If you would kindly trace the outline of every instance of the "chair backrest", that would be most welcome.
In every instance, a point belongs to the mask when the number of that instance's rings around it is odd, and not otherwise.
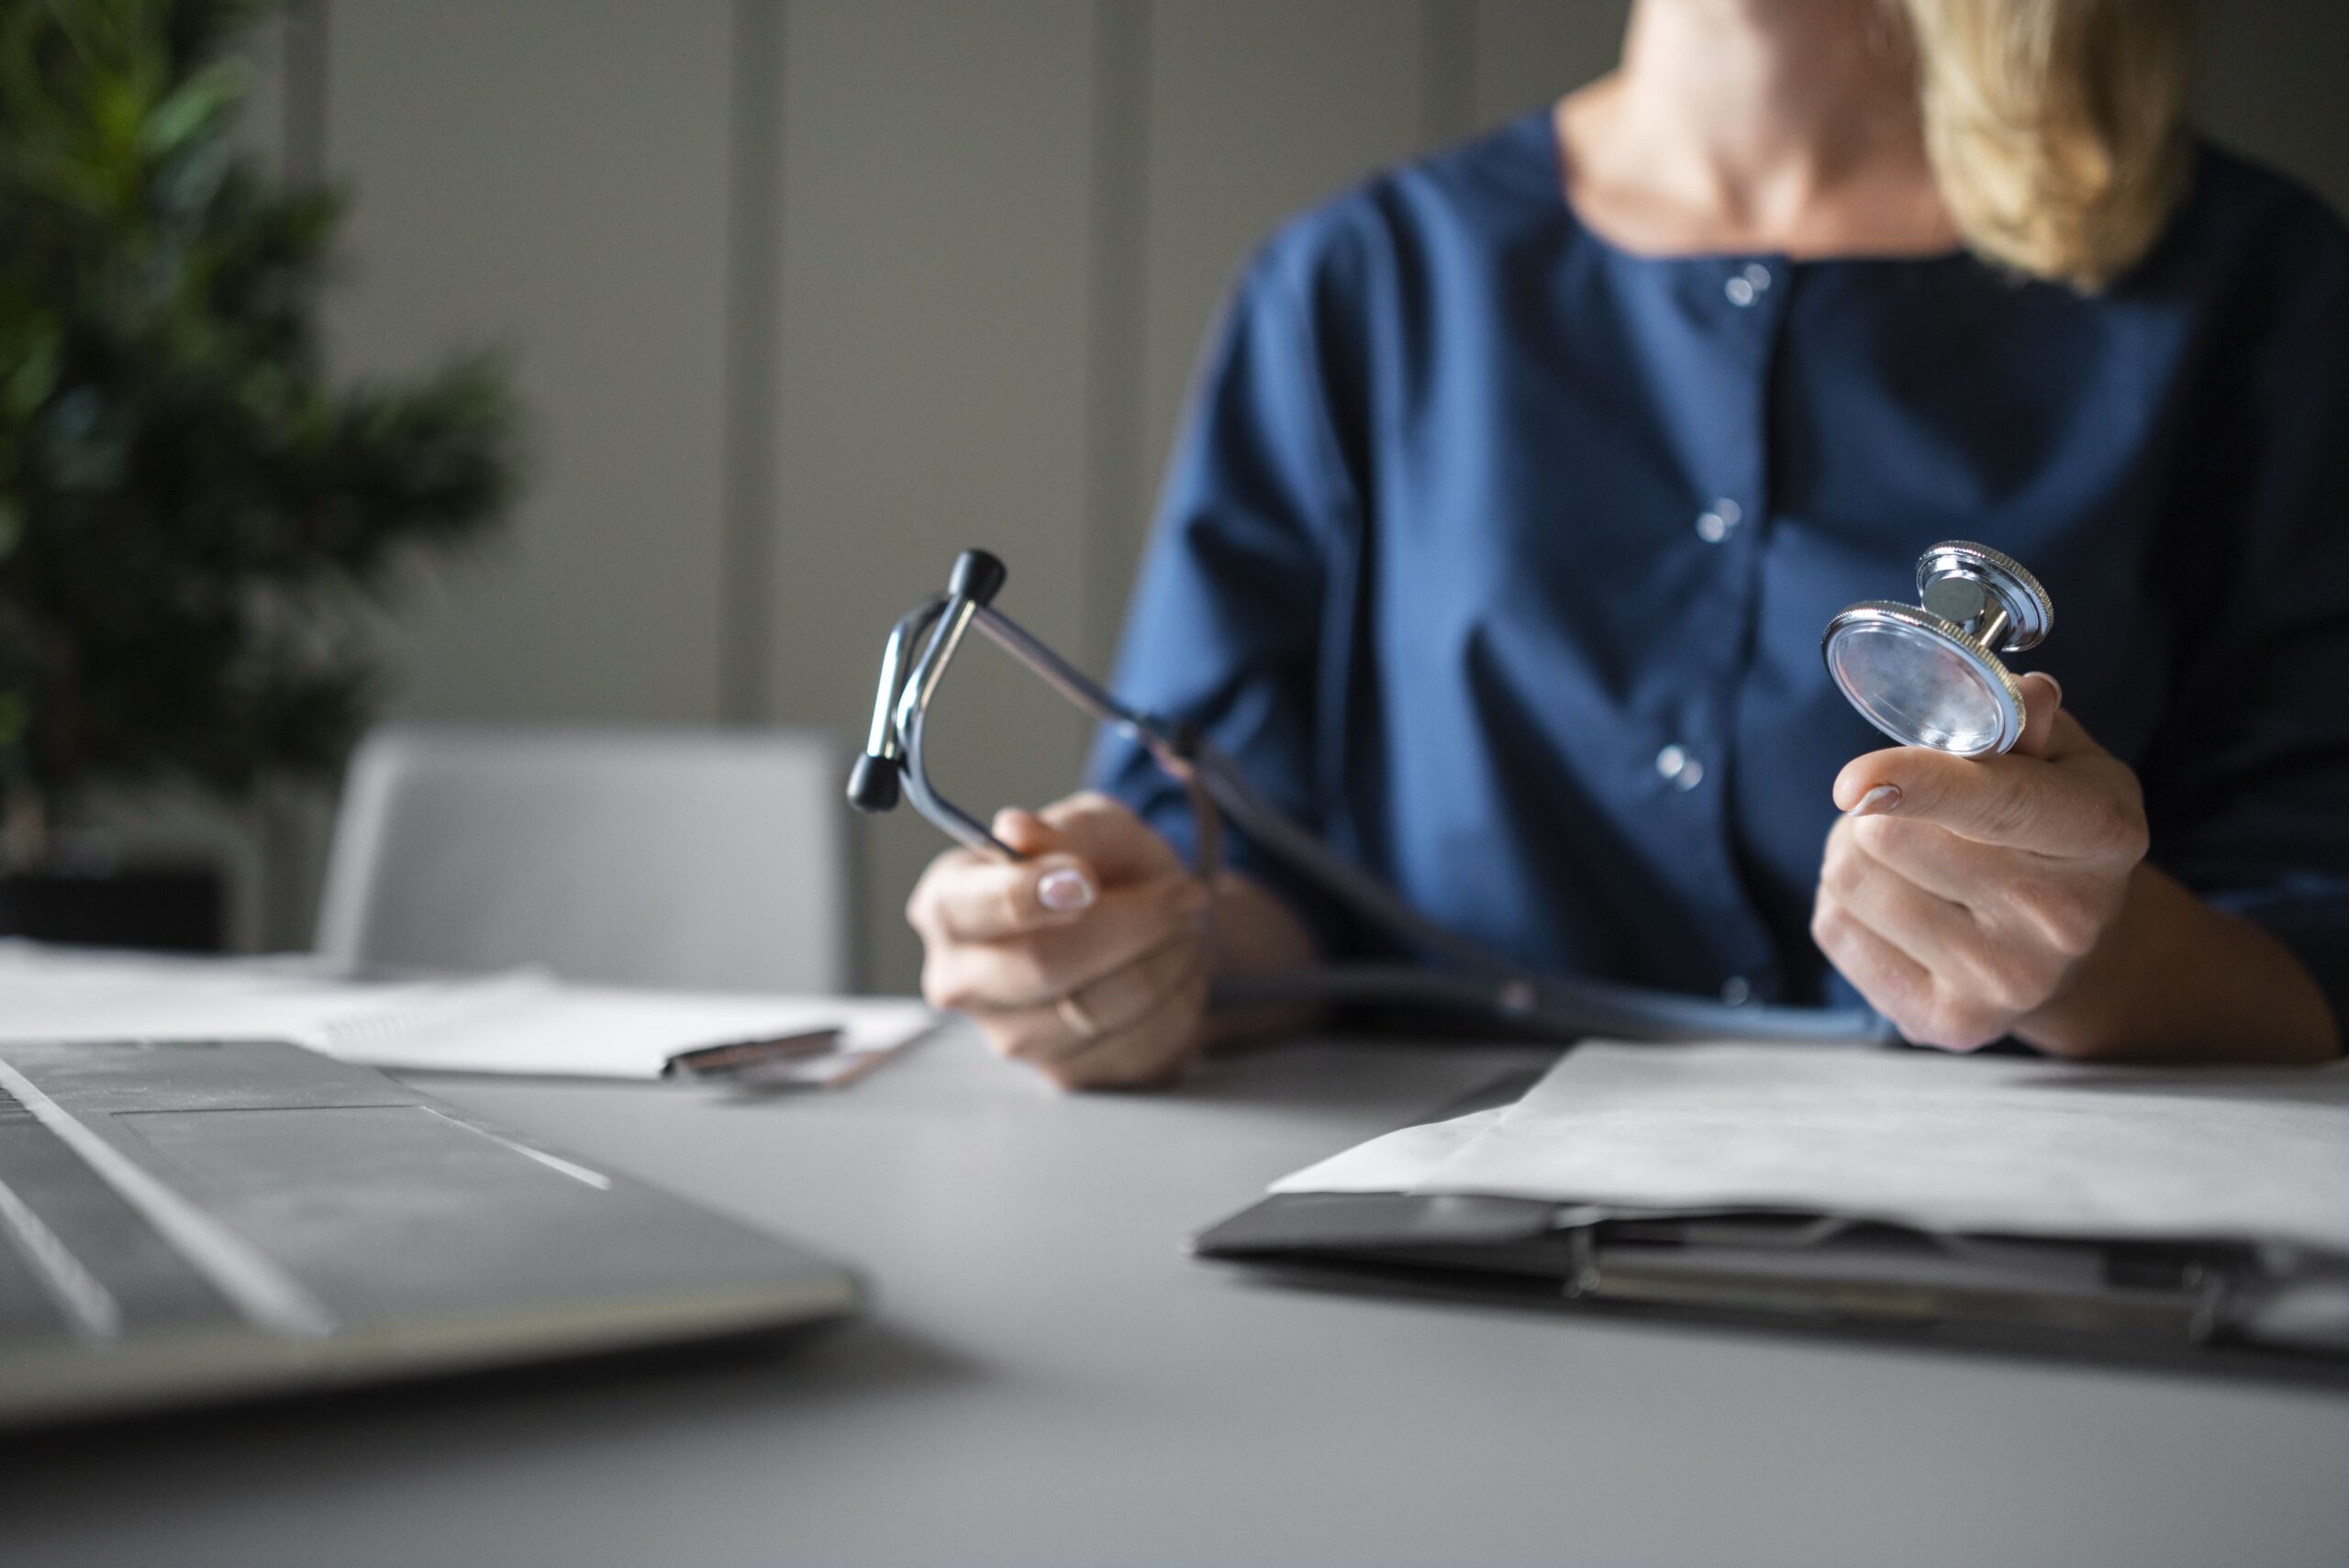
[[[339,814],[317,931],[318,951],[347,963],[475,970],[542,962],[568,978],[629,984],[808,992],[845,991],[851,982],[849,872],[840,752],[826,734],[782,729],[391,728],[373,731],[354,754]]]

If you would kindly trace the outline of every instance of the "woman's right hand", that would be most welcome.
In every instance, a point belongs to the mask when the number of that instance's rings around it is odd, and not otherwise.
[[[1039,814],[1008,808],[991,825],[998,839],[1030,859],[1008,864],[959,848],[934,861],[911,895],[907,915],[926,944],[923,993],[931,1005],[969,1015],[997,1054],[1029,1063],[1063,1088],[1135,1087],[1167,1080],[1205,1048],[1210,891],[1187,872],[1170,845],[1124,806],[1097,793],[1071,795]]]

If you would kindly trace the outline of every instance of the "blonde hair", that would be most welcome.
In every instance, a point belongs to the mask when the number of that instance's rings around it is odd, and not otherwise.
[[[2101,287],[2144,255],[2187,183],[2189,152],[2185,117],[2195,32],[2190,0],[1900,0],[1917,51],[1926,148],[1943,199],[1971,248],[1993,261],[2088,292]]]

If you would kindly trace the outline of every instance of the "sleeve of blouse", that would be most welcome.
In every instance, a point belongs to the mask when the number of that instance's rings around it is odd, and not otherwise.
[[[2321,232],[2293,236],[2307,264],[2261,327],[2246,379],[2224,420],[2243,445],[2225,447],[2210,512],[2188,523],[2196,561],[2232,559],[2203,583],[2206,596],[2165,735],[2145,772],[2155,861],[2210,902],[2261,926],[2294,951],[2331,1001],[2337,1024],[2349,1034],[2349,238],[2329,216],[2309,215]]]
[[[1358,504],[1336,449],[1321,370],[1299,288],[1279,255],[1267,251],[1241,276],[1199,368],[1163,488],[1156,520],[1128,617],[1112,687],[1126,702],[1161,717],[1194,725],[1241,765],[1254,787],[1286,816],[1319,832],[1324,825],[1314,773],[1315,684],[1332,538]],[[1188,856],[1196,839],[1186,795],[1137,746],[1107,730],[1097,740],[1088,773],[1095,786],[1123,801]],[[1235,831],[1226,829],[1227,863],[1275,890],[1309,926],[1325,954],[1344,945],[1344,922],[1335,908]]]

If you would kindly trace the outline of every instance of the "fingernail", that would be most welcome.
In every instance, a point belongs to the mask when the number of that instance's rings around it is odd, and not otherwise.
[[[1063,866],[1045,873],[1037,884],[1037,896],[1042,906],[1051,910],[1063,912],[1085,909],[1094,901],[1095,892],[1089,880],[1078,868]]]
[[[1897,785],[1886,784],[1872,788],[1845,814],[1850,817],[1858,817],[1887,813],[1898,806],[1902,793]]]
[[[2054,676],[2043,674],[2043,677],[2053,690],[2056,706],[2061,708],[2064,699],[2063,688]]]

